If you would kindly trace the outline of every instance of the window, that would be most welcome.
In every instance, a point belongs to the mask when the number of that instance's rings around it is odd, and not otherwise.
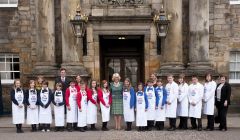
[[[230,4],[240,4],[240,0],[230,0]]]
[[[20,69],[19,56],[15,54],[4,54],[0,53],[0,68],[1,80],[2,84],[9,84],[13,83],[14,79],[16,79],[20,78]]]
[[[240,51],[235,51],[237,52],[230,52],[230,57],[229,72],[230,72],[229,75],[229,82],[232,83],[240,83]]]
[[[17,7],[18,5],[18,0],[0,0],[0,7]]]

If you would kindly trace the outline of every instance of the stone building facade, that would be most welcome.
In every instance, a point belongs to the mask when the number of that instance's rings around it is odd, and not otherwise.
[[[130,76],[134,82],[147,80],[151,73],[157,73],[158,77],[163,77],[168,73],[172,73],[176,75],[180,73],[185,73],[189,76],[194,73],[202,76],[208,71],[212,71],[215,75],[220,74],[230,75],[231,71],[230,68],[231,56],[237,55],[240,50],[240,5],[230,5],[228,0],[165,0],[163,4],[163,0],[72,0],[18,0],[18,6],[14,8],[0,8],[0,54],[16,54],[19,58],[19,65],[20,77],[26,88],[29,80],[33,78],[37,75],[43,75],[50,81],[52,87],[54,78],[57,76],[59,67],[65,67],[69,76],[73,76],[79,74],[86,78],[90,77],[99,80],[106,79],[110,80],[110,75],[114,72],[120,72],[123,78]],[[172,14],[172,18],[167,37],[163,40],[158,39],[156,33],[156,28],[153,22],[153,14],[160,9],[162,4],[168,14]],[[75,15],[77,4],[81,6],[82,12],[89,16],[89,20],[87,24],[86,35],[83,39],[75,38],[71,26],[70,17]],[[233,104],[239,104],[240,98],[238,91],[238,76],[233,76],[233,82],[233,94],[234,100]],[[9,89],[13,84],[3,84],[3,99],[6,111],[11,109],[5,104],[9,104]],[[237,75],[237,70],[232,71]]]

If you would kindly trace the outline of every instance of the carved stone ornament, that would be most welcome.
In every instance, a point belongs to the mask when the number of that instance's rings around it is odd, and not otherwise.
[[[102,5],[106,5],[121,6],[129,6],[140,5],[144,4],[144,0],[98,0],[100,2],[98,3]]]

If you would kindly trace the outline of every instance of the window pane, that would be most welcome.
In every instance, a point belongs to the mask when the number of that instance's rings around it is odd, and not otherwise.
[[[0,63],[0,71],[5,71],[5,64],[4,63]]]
[[[230,60],[231,62],[235,62],[236,60],[236,52],[231,52],[230,55]]]
[[[240,79],[240,72],[237,72],[236,75],[236,79]]]
[[[17,4],[18,2],[18,0],[10,0],[10,4]]]
[[[234,62],[230,62],[230,71],[235,71],[235,63]]]
[[[230,80],[231,79],[235,79],[235,73],[233,72],[232,71],[229,75]]]
[[[20,70],[19,65],[20,64],[13,64],[13,71],[19,71]]]
[[[14,72],[14,77],[15,75],[14,79],[19,79],[20,77],[20,73],[18,72]]]
[[[0,4],[8,4],[8,0],[0,0]]]
[[[14,62],[19,62],[19,58],[13,58],[13,62],[16,63]]]
[[[240,62],[236,63],[235,67],[236,65],[235,70],[236,71],[240,71],[240,63],[238,63]]]

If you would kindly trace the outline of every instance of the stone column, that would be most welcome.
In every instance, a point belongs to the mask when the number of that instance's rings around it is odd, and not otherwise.
[[[84,68],[82,61],[83,58],[82,53],[82,38],[76,38],[73,32],[72,26],[70,22],[70,18],[69,15],[71,16],[75,16],[76,12],[77,6],[80,5],[80,1],[78,0],[65,0],[61,1],[61,13],[62,33],[62,62],[63,62],[61,66],[67,69],[67,72],[69,76],[77,75],[78,74],[87,76],[88,74],[86,70],[86,68]]]
[[[189,57],[190,65],[189,69],[195,71],[194,73],[196,73],[196,71],[195,70],[204,72],[209,69],[211,69],[211,66],[209,62],[209,0],[189,0],[189,22],[190,27],[189,48]]]
[[[161,64],[160,73],[169,73],[169,72],[173,73],[177,73],[182,72],[178,70],[183,70],[183,64],[182,59],[183,61],[182,52],[182,0],[166,0],[165,2],[167,14],[171,14],[172,16],[171,22],[169,26],[169,29],[168,34],[165,40],[165,44],[163,50],[163,63]]]
[[[52,0],[37,0],[36,3],[36,12],[37,34],[37,49],[36,51],[37,55],[37,59],[38,59],[35,65],[35,67],[33,71],[34,74],[39,74],[49,76],[55,76],[56,74],[56,66],[55,59],[56,61],[55,54],[55,30],[54,5],[54,1]]]

